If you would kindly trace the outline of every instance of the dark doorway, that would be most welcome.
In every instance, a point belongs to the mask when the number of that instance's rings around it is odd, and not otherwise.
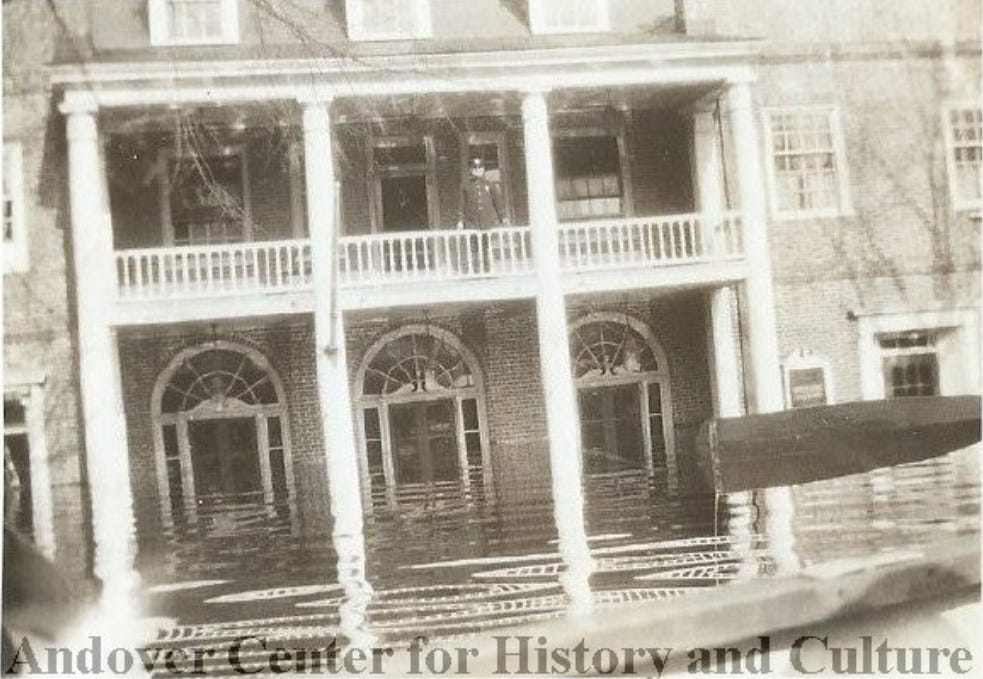
[[[17,475],[16,484],[16,489],[4,498],[4,506],[5,518],[13,511],[14,524],[21,534],[33,538],[33,512],[29,442],[27,434],[9,434],[4,436],[4,444]],[[15,507],[7,507],[11,503],[16,503]]]
[[[206,496],[233,495],[263,491],[258,458],[256,424],[253,417],[189,421],[189,435],[196,496],[199,500]]]
[[[381,179],[382,205],[382,227],[385,232],[425,230],[429,228],[428,193],[427,195],[426,175],[422,174],[411,174],[386,176]]]
[[[430,483],[440,481],[452,481],[460,478],[456,430],[454,413],[455,405],[452,398],[389,406],[390,428],[394,470],[397,484],[418,483]]]
[[[639,384],[581,388],[578,392],[584,465],[586,473],[601,473],[644,468],[646,464],[642,428]]]

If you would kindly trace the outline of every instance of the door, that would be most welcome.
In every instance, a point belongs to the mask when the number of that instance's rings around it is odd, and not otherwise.
[[[641,412],[640,384],[633,384],[581,388],[578,392],[584,465],[586,473],[601,473],[644,468],[646,464]]]
[[[458,457],[458,447],[455,418],[455,403],[453,399],[441,399],[389,405],[391,448],[396,485],[459,480],[461,474]]]
[[[234,495],[263,491],[258,455],[256,423],[254,417],[199,420],[189,422],[188,429],[196,498],[200,501],[204,497]]]

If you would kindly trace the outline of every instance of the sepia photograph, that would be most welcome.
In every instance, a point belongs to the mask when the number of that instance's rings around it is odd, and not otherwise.
[[[175,677],[302,676],[983,677],[980,530],[983,175],[983,0],[3,0],[3,341],[2,675]]]

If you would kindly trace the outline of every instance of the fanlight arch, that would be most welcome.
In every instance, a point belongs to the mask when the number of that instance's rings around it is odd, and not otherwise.
[[[355,392],[359,410],[358,424],[368,485],[372,491],[384,489],[389,502],[396,502],[396,490],[402,487],[452,482],[471,487],[477,479],[481,487],[490,486],[487,435],[482,376],[476,356],[451,332],[431,325],[410,324],[382,336],[367,350],[356,375]]]
[[[356,394],[361,399],[424,396],[444,391],[480,389],[481,378],[476,357],[450,332],[438,327],[414,324],[405,326],[380,338],[367,350],[356,380]]]
[[[159,494],[165,523],[169,523],[177,513],[193,521],[201,504],[219,498],[226,501],[265,503],[270,514],[279,514],[295,495],[285,391],[280,377],[264,355],[246,344],[225,340],[215,340],[186,348],[176,354],[158,376],[152,394],[152,412]]]
[[[675,470],[674,436],[669,368],[666,355],[655,336],[644,322],[628,314],[600,312],[585,315],[570,325],[570,351],[573,373],[578,389],[582,443],[588,471],[617,471],[642,466],[652,469],[656,456],[664,456],[669,471]]]

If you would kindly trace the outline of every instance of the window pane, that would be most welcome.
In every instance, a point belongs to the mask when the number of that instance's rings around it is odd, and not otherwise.
[[[477,409],[477,403],[476,399],[464,399],[462,402],[462,407],[464,422],[464,427],[466,431],[473,431],[479,428]]]
[[[275,416],[267,418],[269,448],[283,448],[283,442],[280,418]]]
[[[938,395],[938,359],[936,353],[919,353],[887,357],[884,360],[885,390],[889,398],[894,397],[929,396]]]
[[[772,113],[769,118],[772,141],[773,162],[775,170],[775,199],[781,211],[820,210],[837,208],[839,204],[837,169],[829,111],[792,111]]]
[[[26,424],[26,411],[23,403],[18,399],[4,400],[4,420],[5,426],[22,425]]]

